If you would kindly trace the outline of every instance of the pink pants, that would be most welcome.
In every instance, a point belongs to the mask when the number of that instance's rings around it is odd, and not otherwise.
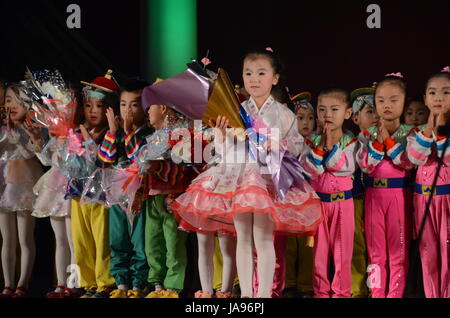
[[[351,275],[351,266],[353,249],[354,233],[354,208],[353,199],[349,199],[341,202],[321,202],[324,219],[318,228],[315,238],[315,242],[313,252],[313,285],[314,293],[316,298],[330,298],[330,292],[333,292],[333,298],[350,298],[352,284]],[[330,253],[333,257],[335,271],[331,286],[329,281]]]
[[[286,265],[286,258],[285,256],[287,244],[287,236],[282,236],[274,235],[274,242],[276,257],[276,264],[272,289],[271,298],[282,298],[283,291],[285,287]],[[257,267],[255,262],[255,268],[253,278],[253,283],[254,297],[257,297],[258,286],[258,282]]]
[[[429,215],[426,220],[422,238],[419,246],[421,256],[423,275],[424,290],[427,298],[450,298],[449,258],[450,238],[450,195],[440,195],[433,197]],[[421,221],[425,211],[426,203],[429,197],[425,195],[415,193],[414,196],[416,230],[419,231]]]
[[[369,286],[372,290],[372,298],[401,298],[405,289],[406,279],[409,263],[409,249],[411,238],[411,213],[412,195],[410,188],[391,188],[385,189],[369,188],[366,190],[365,203],[365,218],[364,222],[367,248],[369,257],[368,280]]]

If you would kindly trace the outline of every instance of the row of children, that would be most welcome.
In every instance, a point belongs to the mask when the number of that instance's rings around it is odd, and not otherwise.
[[[368,267],[371,297],[403,297],[409,261],[408,251],[414,229],[418,229],[440,157],[444,160],[420,247],[426,297],[449,297],[448,256],[450,193],[449,179],[450,152],[446,137],[438,135],[436,127],[445,123],[450,106],[450,69],[446,68],[427,80],[424,100],[429,113],[426,125],[416,127],[401,123],[407,86],[401,74],[388,74],[375,87],[355,90],[350,96],[345,90],[335,88],[324,90],[319,94],[316,110],[310,105],[308,93],[294,97],[296,115],[274,97],[283,85],[282,63],[270,49],[248,53],[243,60],[243,81],[250,98],[243,102],[241,112],[249,117],[258,141],[249,137],[240,140],[223,115],[209,125],[216,129],[200,138],[214,145],[215,161],[201,167],[176,163],[166,150],[180,155],[184,145],[167,139],[178,128],[192,128],[192,123],[170,106],[152,104],[151,85],[134,81],[120,89],[120,118],[116,117],[113,108],[119,87],[109,74],[97,78],[83,89],[84,124],[67,137],[47,136],[24,121],[30,106],[29,98],[14,84],[7,88],[5,104],[9,111],[8,124],[2,128],[1,151],[4,164],[4,188],[1,200],[2,265],[5,281],[2,297],[25,297],[34,257],[33,226],[35,217],[50,217],[57,244],[55,253],[58,284],[49,297],[70,297],[65,270],[69,264],[77,264],[79,284],[85,291],[82,297],[140,298],[145,296],[146,285],[151,284],[155,288],[147,297],[176,297],[183,288],[187,258],[185,230],[197,232],[199,257],[198,262],[202,289],[195,297],[213,297],[215,239],[217,235],[222,257],[222,284],[215,297],[230,297],[237,271],[242,297],[279,297],[285,287],[295,287],[297,279],[303,292],[312,287],[315,297],[335,297],[366,296],[365,274]],[[291,153],[302,172],[281,196],[271,174],[261,170],[270,167],[273,153]],[[21,276],[16,289],[14,281],[16,230],[21,248]],[[104,188],[111,188],[110,192],[132,192],[127,201],[106,202]],[[266,150],[265,160],[226,161],[229,155],[236,155],[251,158]],[[357,138],[342,126],[351,117],[361,130]],[[35,153],[44,165],[53,166],[45,175],[33,158]],[[418,167],[415,186],[410,184],[412,168]],[[126,183],[114,183],[123,172]],[[334,269],[333,278],[329,279],[331,263]],[[232,147],[241,141],[246,147]],[[138,180],[139,187],[129,185]]]

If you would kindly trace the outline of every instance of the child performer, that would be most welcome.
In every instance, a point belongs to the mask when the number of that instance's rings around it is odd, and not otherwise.
[[[352,262],[352,298],[368,298],[368,290],[366,284],[367,257],[366,246],[363,230],[364,225],[363,220],[364,200],[364,186],[367,175],[362,173],[358,166],[354,174],[353,189],[353,198],[355,210],[355,229],[354,246]],[[360,88],[355,90],[351,93],[352,111],[353,112],[352,119],[355,124],[359,127],[360,131],[365,130],[377,125],[379,121],[379,116],[377,115],[374,103],[374,88]]]
[[[425,94],[425,103],[431,112],[426,126],[422,126],[416,136],[409,136],[407,150],[410,161],[418,166],[414,197],[415,219],[415,227],[418,232],[424,214],[438,165],[437,157],[443,157],[443,163],[437,181],[437,186],[430,207],[430,213],[426,220],[423,235],[419,245],[422,264],[425,297],[430,298],[450,298],[449,259],[450,217],[450,142],[447,137],[438,135],[437,126],[446,124],[443,120],[444,115],[450,111],[450,67],[446,66],[440,73],[435,74],[428,79]]]
[[[402,115],[406,92],[406,84],[400,72],[393,74],[387,74],[383,80],[377,84],[375,95],[376,110],[381,119],[378,125],[365,130],[358,135],[360,147],[357,153],[357,160],[363,172],[369,174],[369,178],[364,200],[365,210],[365,235],[370,265],[368,269],[370,286],[373,298],[394,298],[403,296],[409,262],[409,248],[411,237],[411,210],[412,194],[409,185],[410,170],[413,166],[408,159],[405,151],[406,143],[406,138],[413,126],[401,124],[400,120]]]
[[[117,104],[117,94],[118,86],[111,78],[112,71],[108,70],[107,74],[103,77],[97,77],[92,83],[80,82],[87,86],[83,88],[83,108],[85,120],[84,125],[80,125],[80,130],[68,139],[69,147],[69,154],[66,167],[70,172],[68,197],[72,197],[71,204],[72,234],[75,263],[78,267],[79,285],[86,290],[82,298],[107,298],[114,281],[110,274],[109,266],[110,258],[110,250],[108,241],[109,233],[109,215],[108,210],[105,206],[98,204],[81,204],[80,199],[85,185],[90,175],[95,171],[96,167],[104,165],[97,158],[98,146],[102,141],[107,129],[106,108],[111,107],[115,108]],[[75,148],[74,154],[70,148]],[[81,147],[81,138],[84,140]]]
[[[349,135],[344,133],[342,128],[345,120],[351,118],[351,111],[348,93],[341,89],[328,89],[321,92],[319,96],[317,109],[318,117],[324,124],[322,136],[313,137],[312,142],[314,147],[307,156],[302,157],[306,164],[306,169],[311,177],[311,184],[321,199],[322,208],[324,215],[324,220],[320,225],[314,238],[313,283],[315,298],[329,298],[332,292],[332,298],[350,298],[351,286],[351,262],[353,249],[354,227],[354,221],[352,192],[353,184],[352,178],[355,168],[355,153],[356,139]],[[330,261],[330,252],[333,256],[335,271],[331,285],[328,277]]]
[[[5,106],[8,112],[7,127],[1,127],[0,136],[0,157],[6,164],[1,172],[4,176],[5,187],[0,197],[0,230],[3,241],[1,258],[5,287],[0,296],[2,298],[20,298],[27,297],[29,293],[28,286],[31,275],[35,257],[35,248],[34,235],[35,219],[31,214],[34,198],[33,187],[43,173],[42,169],[35,157],[34,152],[42,149],[43,144],[41,140],[40,131],[29,127],[25,123],[25,117],[31,105],[30,99],[21,91],[21,85],[13,83],[6,89]],[[21,253],[21,270],[19,280],[16,288],[15,280],[16,252],[17,237],[18,237]]]
[[[301,297],[310,297],[313,293],[312,279],[313,257],[313,251],[311,247],[307,246],[307,241],[306,237],[289,236],[287,240],[286,259],[286,287],[284,297],[292,298]],[[295,106],[295,113],[297,117],[298,127],[298,131],[305,139],[310,138],[315,128],[315,112],[313,107],[310,102],[311,100],[311,94],[308,92],[302,92],[291,98]]]
[[[404,123],[408,125],[418,126],[426,124],[429,117],[430,111],[424,103],[422,97],[416,97],[408,100],[405,105],[404,118]]]
[[[147,105],[147,87],[142,93],[144,111],[148,114],[150,125],[156,130],[147,140],[147,144],[139,149],[135,134],[128,135],[125,141],[127,148],[134,148],[140,164],[148,158],[153,157],[153,153],[157,152],[161,146],[166,147],[160,158],[154,158],[149,162],[151,172],[148,176],[149,198],[144,201],[146,217],[145,230],[145,249],[148,264],[150,268],[147,281],[155,287],[154,291],[148,294],[146,298],[179,298],[179,293],[183,290],[187,260],[185,244],[187,234],[178,230],[178,225],[173,213],[167,207],[166,201],[184,191],[186,187],[184,177],[184,167],[172,162],[167,152],[173,146],[170,142],[171,135],[179,130],[188,128],[188,123],[182,115],[165,105]],[[147,153],[151,157],[146,157]]]
[[[148,266],[145,251],[144,241],[145,213],[139,213],[133,214],[131,224],[125,211],[118,205],[113,205],[109,210],[109,242],[111,250],[110,271],[116,282],[117,289],[111,292],[110,298],[143,298],[142,290],[147,286]],[[123,128],[119,127],[112,108],[106,109],[106,115],[108,119],[109,128],[99,149],[98,155],[101,160],[106,163],[122,169],[129,167],[135,161],[129,159],[127,155],[131,154],[125,146],[126,136],[134,135],[138,139],[142,141],[153,131],[145,124],[145,115],[141,103],[141,95],[144,88],[149,83],[138,80],[130,80],[121,87],[120,100],[120,112]],[[139,201],[143,198],[135,198]]]
[[[192,225],[203,230],[211,230],[216,228],[218,223],[234,224],[237,234],[237,267],[242,297],[253,297],[252,283],[254,267],[253,260],[254,245],[258,256],[258,271],[259,283],[257,296],[267,298],[271,296],[275,267],[275,253],[273,237],[275,231],[298,232],[314,232],[321,219],[321,213],[317,197],[307,183],[303,184],[306,192],[293,186],[283,199],[275,198],[273,182],[269,175],[263,172],[258,162],[245,157],[243,163],[231,159],[237,154],[239,159],[245,156],[245,148],[238,145],[238,151],[234,152],[229,148],[234,147],[234,135],[230,129],[225,135],[228,121],[224,116],[218,116],[215,126],[216,130],[215,143],[216,151],[222,155],[226,155],[218,165],[210,168],[197,177],[185,193],[178,197],[172,207],[182,218]],[[285,106],[277,102],[271,95],[273,88],[281,89],[278,84],[282,70],[280,61],[271,50],[257,50],[246,55],[243,61],[243,77],[245,89],[252,96],[242,106],[253,122],[268,127],[269,136],[263,147],[270,152],[285,149],[297,157],[303,146],[303,138],[298,133],[295,115]],[[226,153],[222,149],[225,143]],[[277,132],[282,136],[276,136]]]

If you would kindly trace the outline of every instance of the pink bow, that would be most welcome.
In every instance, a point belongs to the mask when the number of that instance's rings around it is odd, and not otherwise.
[[[404,78],[402,74],[399,72],[395,73],[386,74],[385,77],[387,77],[392,76],[402,78],[402,79]]]
[[[274,53],[273,49],[270,47],[266,47],[265,51],[266,50],[270,52]]]
[[[444,67],[441,71],[443,73],[450,73],[450,67],[448,66]]]
[[[201,61],[204,65],[205,66],[209,65],[210,63],[211,65],[211,61],[206,57],[204,57]]]
[[[75,154],[79,156],[81,156],[85,154],[85,150],[82,144],[80,137],[76,135],[73,131],[73,129],[70,129],[68,138],[69,138],[68,150],[69,154]]]

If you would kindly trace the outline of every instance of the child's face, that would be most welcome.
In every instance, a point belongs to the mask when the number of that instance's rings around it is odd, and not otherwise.
[[[5,100],[5,107],[9,108],[10,113],[9,113],[11,121],[15,122],[23,120],[26,116],[27,110],[19,101],[17,97],[12,89],[8,88],[6,91]]]
[[[438,78],[433,79],[428,83],[425,96],[425,104],[435,116],[442,112],[445,113],[450,110],[450,81],[445,78]]]
[[[251,59],[247,59],[244,61],[243,72],[243,79],[245,90],[254,98],[267,98],[271,92],[272,86],[278,84],[279,74],[274,74],[274,70],[269,60],[261,57],[262,58]]]
[[[361,131],[370,128],[370,127],[378,125],[379,117],[374,107],[368,104],[364,104],[362,108],[357,114],[353,115],[353,120],[356,125],[358,125]]]
[[[421,102],[417,101],[412,101],[409,105],[406,110],[405,115],[405,123],[409,125],[419,126],[427,123],[429,114],[429,111],[425,105]]]
[[[104,100],[95,98],[87,98],[83,104],[84,116],[89,128],[101,127],[107,124],[106,110],[108,107]]]
[[[405,95],[402,89],[397,85],[389,83],[385,83],[378,87],[376,91],[375,97],[376,109],[379,116],[383,119],[388,121],[392,121],[400,118],[402,114],[404,105]]]
[[[145,121],[145,114],[141,106],[141,92],[137,91],[138,92],[131,92],[125,91],[121,93],[120,100],[120,113],[122,120],[128,111],[131,111],[133,126],[139,127],[143,125]]]
[[[341,129],[345,120],[350,118],[351,114],[351,108],[347,107],[347,105],[341,98],[335,97],[331,95],[329,96],[325,95],[320,97],[318,101],[318,120],[329,127],[333,130]]]
[[[147,114],[148,112],[148,117],[150,124],[151,125],[155,127],[161,126],[164,122],[165,116],[165,107],[162,105],[151,105],[148,109]]]
[[[312,110],[308,108],[304,108],[300,107],[296,113],[299,133],[304,137],[310,136],[313,131],[315,122],[314,117],[313,111]]]

